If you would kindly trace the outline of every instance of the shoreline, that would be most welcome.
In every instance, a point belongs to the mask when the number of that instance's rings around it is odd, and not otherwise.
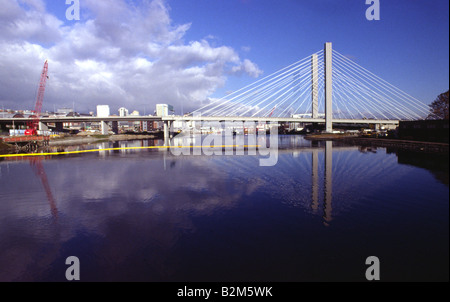
[[[391,148],[421,152],[442,153],[449,153],[449,144],[447,143],[432,142],[405,140],[381,138],[370,138],[351,135],[329,134],[316,134],[312,135],[304,135],[304,139],[312,141],[333,141],[351,145]],[[157,134],[110,134],[106,135],[71,135],[59,138],[51,138],[48,146],[52,147],[65,146],[73,146],[90,144],[104,142],[109,142],[154,139],[159,139],[162,137]],[[0,141],[0,154],[9,154],[14,153],[14,148],[12,145],[4,143]]]
[[[73,135],[60,138],[55,138],[50,140],[49,146],[64,146],[79,145],[110,141],[114,142],[117,141],[142,140],[145,139],[156,139],[161,137],[156,134],[110,134],[106,135]]]
[[[384,138],[372,138],[357,136],[347,136],[332,134],[320,134],[318,135],[313,135],[305,136],[305,139],[315,141],[319,141],[330,140],[347,144],[356,145],[379,147],[392,148],[415,151],[424,152],[449,153],[449,144],[440,142],[415,141],[411,140],[392,139]]]
[[[128,141],[134,140],[157,139],[162,137],[157,134],[115,134],[101,135],[97,134],[89,135],[85,134],[83,135],[69,135],[61,137],[52,137],[48,142],[47,147],[66,147],[84,145],[105,142]],[[17,153],[16,147],[12,144],[6,143],[2,141],[0,136],[0,155],[11,154]],[[37,148],[44,147],[41,146]]]

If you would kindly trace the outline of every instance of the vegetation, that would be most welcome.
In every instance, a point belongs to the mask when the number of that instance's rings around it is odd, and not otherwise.
[[[95,135],[90,135],[93,137],[99,139],[108,139],[109,137],[109,135],[93,134]]]
[[[428,117],[428,118],[449,120],[449,91],[448,91],[441,94],[429,105],[430,107],[430,112],[431,112]]]
[[[0,140],[0,154],[7,154],[12,152],[13,151],[13,147],[5,143]]]

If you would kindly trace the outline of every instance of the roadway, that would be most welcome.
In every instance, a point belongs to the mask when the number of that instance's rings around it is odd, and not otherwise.
[[[61,123],[104,122],[114,122],[153,121],[165,121],[169,122],[178,121],[223,121],[258,122],[268,122],[279,123],[283,122],[304,123],[325,123],[325,118],[299,118],[277,117],[251,117],[229,116],[167,116],[163,117],[155,116],[127,116],[123,117],[117,116],[102,117],[88,116],[81,116],[79,117],[42,117],[38,120],[43,123]],[[332,119],[333,123],[353,124],[399,124],[399,120],[386,120],[364,119]],[[0,118],[0,123],[24,123],[33,121],[33,118]]]

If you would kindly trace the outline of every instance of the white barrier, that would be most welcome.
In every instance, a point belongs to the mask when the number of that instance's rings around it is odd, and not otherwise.
[[[20,136],[25,135],[25,130],[19,129],[10,129],[9,131],[9,135],[12,136]]]

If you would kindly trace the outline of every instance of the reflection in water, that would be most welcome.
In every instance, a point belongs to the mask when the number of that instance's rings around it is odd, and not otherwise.
[[[358,261],[373,253],[394,263],[410,263],[419,259],[425,269],[411,272],[412,268],[400,264],[395,270],[410,278],[427,279],[449,273],[436,268],[432,274],[425,268],[448,263],[448,243],[441,238],[448,238],[448,214],[448,188],[435,181],[425,170],[398,164],[396,155],[380,149],[375,153],[353,147],[334,145],[330,142],[310,142],[297,137],[280,137],[279,163],[273,167],[259,167],[259,156],[174,156],[169,150],[118,150],[58,157],[32,163],[38,177],[29,173],[30,168],[22,162],[4,161],[0,163],[0,268],[0,280],[43,281],[64,280],[65,258],[76,254],[81,260],[83,281],[230,281],[249,280],[253,281],[346,280],[358,280],[365,263]],[[150,140],[108,143],[87,146],[93,148],[154,146],[163,142]],[[58,215],[58,224],[50,223]]]
[[[448,154],[415,152],[413,151],[395,150],[396,156],[397,154],[399,164],[403,164],[415,166],[429,170],[435,177],[439,181],[448,186],[449,184],[449,159]]]
[[[30,164],[32,167],[35,173],[40,179],[42,183],[44,189],[46,193],[52,215],[56,220],[57,216],[57,209],[56,202],[53,196],[48,180],[45,170],[42,164],[42,160],[43,159],[35,157],[37,158],[29,158]]]
[[[312,150],[312,198],[312,208],[314,213],[316,213],[319,206],[319,185],[318,164],[318,149],[313,149],[315,150]]]
[[[326,141],[325,152],[325,184],[324,189],[325,193],[324,210],[324,216],[325,224],[328,225],[332,219],[332,189],[333,185],[332,180],[332,141]]]
[[[333,172],[332,165],[333,146],[331,141],[327,141],[325,145],[325,155],[324,162],[325,166],[324,185],[324,198],[323,213],[324,225],[328,226],[332,219],[332,193],[333,187],[332,176]],[[314,149],[310,152],[312,153],[311,161],[312,169],[311,179],[312,177],[312,189],[311,187],[312,195],[311,193],[312,199],[311,208],[315,214],[319,207],[320,202],[319,199],[319,174],[318,155],[319,149]]]

